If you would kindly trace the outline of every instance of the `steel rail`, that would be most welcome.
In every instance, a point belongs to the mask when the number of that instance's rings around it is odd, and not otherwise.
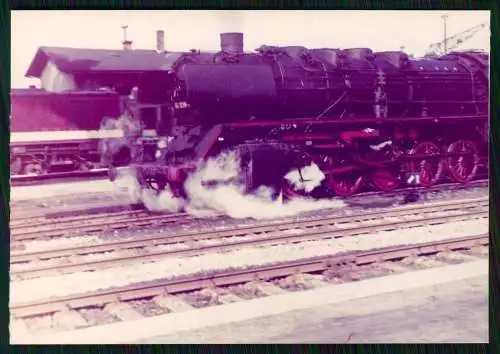
[[[282,220],[261,223],[257,225],[244,225],[239,227],[220,230],[206,231],[199,230],[184,232],[172,235],[163,233],[158,235],[135,236],[133,240],[121,240],[91,245],[62,248],[48,251],[28,252],[11,252],[11,263],[19,257],[32,257],[39,260],[42,255],[54,254],[52,258],[75,255],[82,255],[99,252],[104,252],[149,246],[161,244],[171,244],[181,242],[240,236],[277,231],[284,231],[297,228],[304,229],[314,227],[356,222],[371,220],[375,219],[411,215],[417,213],[428,213],[459,210],[464,211],[471,209],[484,208],[488,207],[488,200],[484,198],[477,198],[464,201],[453,201],[433,204],[421,205],[369,212],[362,212],[356,215],[332,216],[323,216],[307,218],[290,218]],[[29,261],[31,259],[23,258],[19,262]]]
[[[209,287],[229,286],[257,280],[267,281],[271,279],[289,276],[298,273],[312,273],[324,271],[332,267],[344,265],[348,263],[359,265],[398,260],[410,256],[418,256],[434,254],[443,251],[450,251],[465,248],[471,248],[477,245],[489,245],[489,235],[482,234],[459,238],[436,241],[411,245],[399,245],[368,251],[356,252],[340,255],[323,256],[271,265],[259,266],[241,270],[235,270],[206,274],[153,281],[146,284],[137,284],[85,293],[14,304],[10,306],[11,315],[17,318],[48,314],[67,309],[79,309],[92,306],[100,306],[117,301],[127,301],[167,294],[174,294],[198,290]]]
[[[34,227],[24,231],[13,230],[11,234],[11,240],[16,242],[36,239],[41,238],[61,237],[68,236],[77,232],[88,234],[92,234],[102,232],[111,232],[119,230],[126,230],[149,226],[161,226],[173,224],[183,224],[198,220],[202,220],[205,218],[190,215],[186,213],[178,213],[174,214],[169,214],[145,216],[139,215],[134,216],[134,219],[130,219],[131,215],[128,218],[124,217],[105,219],[97,223],[90,223],[83,222],[76,224],[71,224],[67,225],[63,224],[59,227],[51,227],[49,225],[38,228]],[[214,218],[220,218],[224,215],[218,215]]]
[[[84,215],[66,218],[53,218],[55,219],[40,218],[28,219],[28,221],[11,223],[11,234],[27,228],[37,228],[41,229],[44,227],[53,227],[60,224],[69,225],[81,222],[91,222],[101,220],[111,220],[109,219],[119,220],[131,217],[138,217],[142,216],[147,217],[151,215],[145,212],[131,210],[127,211],[126,210],[119,212],[105,213],[97,215]],[[178,214],[184,214],[183,212]]]
[[[66,236],[75,232],[82,232],[88,234],[100,232],[122,230],[155,225],[159,226],[168,224],[205,219],[200,217],[192,216],[186,213],[182,213],[151,215],[145,214],[144,218],[143,214],[132,211],[131,213],[125,212],[118,212],[116,217],[104,215],[96,215],[86,218],[84,216],[69,220],[67,225],[64,221],[57,223],[60,227],[55,227],[51,224],[47,224],[30,228],[24,230],[14,227],[11,231],[11,240],[18,241],[29,240],[44,237],[59,237]],[[88,225],[88,221],[97,220],[104,219],[102,223]],[[211,220],[225,217],[222,214],[216,214]],[[129,216],[134,216],[135,213],[136,220],[131,220]]]
[[[48,223],[69,220],[78,220],[85,219],[89,217],[94,217],[99,218],[103,214],[109,215],[114,214],[137,212],[142,212],[146,213],[148,212],[143,205],[137,203],[133,204],[119,204],[115,203],[103,206],[104,203],[100,203],[93,207],[88,207],[84,209],[74,209],[54,211],[43,213],[38,212],[34,213],[25,212],[21,214],[17,213],[11,213],[10,226],[15,226],[34,225],[40,222],[44,222]]]
[[[242,247],[294,243],[314,240],[315,241],[333,238],[351,237],[362,234],[431,225],[454,221],[460,221],[488,217],[488,210],[478,211],[477,210],[457,215],[435,216],[414,220],[406,220],[370,225],[359,225],[349,228],[333,229],[329,226],[335,223],[335,218],[330,218],[312,221],[289,223],[287,229],[299,228],[301,232],[291,235],[283,233],[286,223],[273,228],[268,225],[265,229],[261,227],[247,228],[244,234],[258,234],[250,239],[230,241],[212,245],[191,246],[187,249],[177,250],[155,251],[133,255],[121,256],[115,258],[45,266],[37,265],[29,269],[14,270],[12,264],[62,257],[145,247],[155,245],[170,244],[178,242],[180,237],[184,236],[183,242],[189,243],[194,240],[213,238],[218,233],[220,238],[224,237],[242,235],[241,231],[231,233],[232,230],[201,233],[188,233],[180,235],[157,237],[151,242],[147,239],[86,246],[74,247],[56,250],[33,252],[29,253],[21,252],[11,255],[11,277],[24,277],[45,276],[64,273],[70,271],[85,271],[126,264],[131,262],[161,259],[168,257],[192,256],[210,252],[216,252],[234,250]],[[336,223],[358,220],[368,221],[377,218],[384,217],[383,213],[373,213],[363,219],[363,215],[352,217],[336,218]],[[397,213],[386,213],[385,217],[394,217],[400,215],[405,215],[405,210]],[[437,208],[427,210],[424,214],[436,212]],[[406,211],[406,215],[413,214],[414,210]],[[314,229],[309,229],[312,227],[321,227]],[[266,235],[260,235],[266,231]]]

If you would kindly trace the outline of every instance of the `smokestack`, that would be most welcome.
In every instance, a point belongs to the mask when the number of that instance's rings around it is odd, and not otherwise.
[[[235,55],[238,54],[242,54],[244,49],[243,40],[243,33],[235,32],[230,32],[226,33],[220,33],[221,47],[221,51],[224,52]]]
[[[132,50],[132,41],[126,40],[122,42],[123,46],[123,50]]]
[[[164,53],[165,51],[164,35],[164,31],[162,30],[158,30],[156,33],[156,48],[158,53]]]

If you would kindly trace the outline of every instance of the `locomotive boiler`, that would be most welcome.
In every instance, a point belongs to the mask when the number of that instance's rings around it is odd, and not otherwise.
[[[250,192],[264,183],[290,196],[306,193],[282,178],[290,170],[303,168],[314,162],[326,177],[318,189],[323,193],[347,196],[354,194],[365,184],[384,191],[394,190],[406,181],[407,174],[418,174],[422,186],[430,186],[445,178],[461,183],[468,183],[486,163],[488,134],[488,54],[474,51],[449,53],[438,58],[413,58],[402,52],[395,51],[375,52],[367,48],[335,49],[328,48],[310,49],[299,46],[262,46],[253,52],[244,52],[242,33],[222,33],[220,50],[216,52],[201,52],[196,50],[180,53],[168,52],[157,54],[165,57],[164,71],[144,76],[138,88],[138,101],[143,104],[156,104],[158,109],[151,113],[144,112],[140,117],[147,127],[157,129],[157,137],[140,137],[135,144],[133,166],[142,185],[159,191],[168,186],[176,195],[185,196],[183,185],[186,178],[209,158],[225,151],[236,151],[240,157],[240,182]]]

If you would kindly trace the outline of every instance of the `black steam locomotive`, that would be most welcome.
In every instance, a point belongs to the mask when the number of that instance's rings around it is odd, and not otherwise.
[[[326,177],[318,190],[343,196],[353,195],[366,183],[386,192],[399,187],[410,173],[418,174],[422,186],[431,186],[446,177],[465,184],[475,177],[479,168],[486,164],[488,133],[488,54],[481,52],[453,52],[440,57],[414,59],[402,52],[374,52],[367,48],[343,49],[262,46],[252,53],[243,52],[243,35],[239,33],[222,33],[221,50],[213,53],[193,50],[182,53],[167,52],[163,54],[167,63],[164,71],[142,76],[137,98],[140,106],[157,105],[151,110],[139,110],[145,129],[157,129],[157,137],[139,137],[134,148],[134,164],[140,181],[144,186],[161,190],[167,186],[178,195],[184,196],[183,184],[186,178],[209,158],[225,151],[233,150],[239,152],[241,167],[240,182],[250,191],[263,184],[273,186],[289,195],[305,194],[285,181],[283,176],[292,169],[300,169],[314,161]]]

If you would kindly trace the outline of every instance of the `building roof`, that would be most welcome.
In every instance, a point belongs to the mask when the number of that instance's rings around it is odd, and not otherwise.
[[[106,71],[110,72],[117,71],[123,72],[124,71],[160,71],[169,70],[182,53],[174,53],[160,54],[153,50],[115,50],[74,48],[56,47],[40,47],[30,65],[25,75],[27,77],[35,77],[39,78],[48,62],[51,61],[63,72],[67,73],[84,72],[101,72]]]

